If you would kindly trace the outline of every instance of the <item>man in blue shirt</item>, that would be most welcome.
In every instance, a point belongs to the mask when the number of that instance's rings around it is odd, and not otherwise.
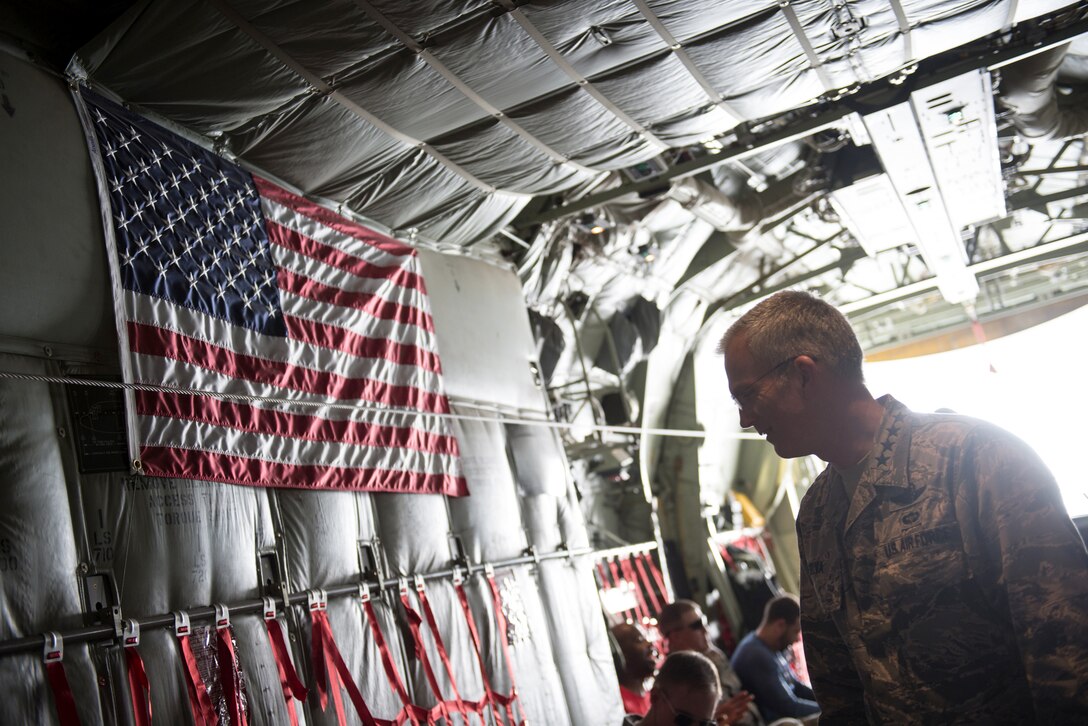
[[[790,596],[784,595],[770,600],[765,607],[763,619],[757,630],[745,636],[736,648],[730,663],[746,690],[754,695],[756,704],[767,723],[786,717],[814,720],[820,709],[810,688],[797,680],[786,661],[783,652],[798,639],[800,632],[800,610],[797,600]]]

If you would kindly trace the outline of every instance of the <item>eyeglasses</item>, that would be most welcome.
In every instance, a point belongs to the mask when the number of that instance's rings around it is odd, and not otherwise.
[[[806,354],[796,354],[778,363],[755,379],[738,392],[732,395],[732,400],[738,409],[745,409],[751,402],[752,398],[758,390],[757,385],[758,383],[769,376],[778,372],[785,366],[791,363],[799,357]]]
[[[677,710],[673,705],[663,690],[660,691],[662,697],[674,715],[673,722],[675,726],[717,726],[717,722],[714,720],[699,719],[685,712]]]

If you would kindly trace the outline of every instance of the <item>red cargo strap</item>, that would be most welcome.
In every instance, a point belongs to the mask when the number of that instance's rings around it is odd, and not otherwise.
[[[315,684],[319,694],[322,711],[326,709],[328,701],[328,690],[332,691],[338,722],[342,726],[346,723],[346,718],[339,686],[345,688],[364,726],[388,726],[393,722],[379,721],[372,716],[337,646],[327,616],[325,591],[310,591],[309,602],[312,630],[312,649]]]
[[[216,726],[219,722],[218,717],[213,707],[205,685],[200,675],[197,662],[189,641],[191,632],[188,614],[183,611],[176,611],[174,615],[175,627],[175,633],[182,653],[191,712],[194,723],[200,726]]]
[[[502,599],[495,581],[493,568],[488,564],[485,568],[485,574],[492,596],[498,633],[498,638],[501,644],[511,686],[510,694],[508,700],[504,698],[507,714],[511,723],[515,723],[513,711],[511,704],[516,703],[522,725],[526,724],[526,718],[523,707],[518,696],[512,659],[509,652],[508,633],[508,624],[502,609]]]
[[[403,707],[397,718],[395,723],[399,725],[407,720],[415,726],[419,726],[421,718],[429,721],[434,715],[427,710],[412,704],[395,665],[374,611],[368,586],[364,583],[360,587],[360,596],[370,629],[375,640],[388,681],[402,703]]]
[[[646,572],[642,559],[647,553],[640,555],[632,556],[633,561],[641,582],[642,587],[650,599],[650,603],[653,607],[653,612],[655,615],[661,612],[662,606],[655,593],[654,589]]]
[[[122,644],[127,666],[127,673],[134,720],[136,726],[150,726],[152,718],[150,687],[144,664],[137,648],[140,642],[140,627],[137,621],[132,620],[123,622]]]
[[[444,699],[422,640],[420,624],[423,618],[411,607],[406,581],[402,581],[400,592],[402,604],[407,614],[409,624],[415,643],[415,652],[423,665],[428,681],[441,707],[436,709],[448,723],[450,706],[460,714],[465,724],[470,723],[468,716],[470,710],[459,692],[451,663],[441,637],[433,611],[427,599],[423,579],[416,576],[414,584],[420,604],[434,640],[437,651],[447,673],[454,699]],[[480,705],[473,703],[471,709],[479,715]]]
[[[225,605],[214,604],[220,681],[227,704],[231,726],[248,726],[246,711],[242,703],[242,699],[236,654],[234,649],[228,609]]]
[[[661,572],[652,558],[649,553],[643,553],[643,557],[658,588],[664,601],[668,602],[669,598],[668,591],[665,586]]]
[[[58,633],[50,632],[45,634],[44,651],[44,661],[58,716],[61,726],[80,726],[80,722],[76,708],[75,701],[63,665],[63,638]]]
[[[493,690],[487,674],[486,664],[482,654],[480,638],[468,600],[464,589],[460,571],[454,573],[454,584],[462,609],[464,613],[478,663],[485,694],[485,699],[491,706],[492,713],[496,726],[505,726],[502,715],[501,703],[497,695]],[[480,714],[483,714],[483,703],[481,702]]]
[[[291,660],[280,625],[276,618],[276,610],[274,602],[271,597],[265,597],[263,609],[264,620],[278,671],[282,690],[291,726],[298,726],[298,720],[293,700],[305,701],[308,691],[299,678]]]
[[[628,583],[630,589],[634,591],[636,602],[636,610],[641,622],[648,622],[651,616],[636,575],[633,568],[628,560],[624,558],[619,561],[620,567],[623,573],[624,578]]]

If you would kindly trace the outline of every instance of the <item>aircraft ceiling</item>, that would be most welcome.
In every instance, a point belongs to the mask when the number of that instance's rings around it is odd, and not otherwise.
[[[971,316],[986,320],[1036,309],[1010,328],[1080,303],[1088,279],[1082,197],[1085,156],[1083,115],[1056,134],[1033,126],[1014,95],[1034,78],[1065,107],[1081,103],[1075,90],[1088,75],[1085,4],[1053,0],[806,0],[630,0],[399,2],[360,0],[149,0],[135,3],[45,3],[35,11],[4,10],[9,42],[21,46],[74,75],[291,187],[416,244],[511,262],[519,270],[553,386],[585,379],[595,391],[616,386],[653,347],[663,327],[685,331],[687,350],[719,320],[775,289],[795,285],[818,291],[850,313],[870,354],[928,337],[938,348],[966,329]],[[919,93],[951,78],[970,78],[981,69],[983,109],[976,120],[955,107],[941,118],[993,127],[983,144],[1001,212],[960,229],[963,261],[979,284],[975,298],[951,301],[920,236],[872,240],[835,195],[874,167],[866,133],[879,126],[877,113],[909,101],[920,115]],[[1017,88],[1001,87],[1008,63],[1062,40],[1053,69],[1031,68]],[[62,14],[82,22],[79,30],[54,31]],[[873,141],[887,174],[899,188],[886,151]]]

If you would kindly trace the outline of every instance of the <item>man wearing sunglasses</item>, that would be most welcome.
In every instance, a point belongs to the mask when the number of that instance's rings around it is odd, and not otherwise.
[[[864,384],[861,347],[844,315],[806,292],[780,292],[760,302],[732,325],[721,341],[730,391],[740,410],[740,425],[757,429],[783,458],[815,454],[829,464],[803,497],[797,522],[801,567],[801,618],[808,669],[821,713],[820,724],[1085,723],[1088,700],[1088,553],[1065,509],[1053,476],[1027,444],[995,426],[962,415],[916,414],[888,395],[875,400]]]
[[[624,720],[624,726],[721,726],[726,720],[716,720],[715,713],[720,694],[717,674],[712,663],[705,657],[693,652],[676,652],[667,657],[657,675],[650,693],[651,707],[643,717],[629,716]]]
[[[762,726],[763,722],[750,694],[742,688],[740,679],[733,670],[727,657],[711,643],[708,636],[706,619],[699,605],[691,600],[682,599],[666,605],[658,615],[658,627],[665,641],[669,652],[692,651],[707,657],[714,665],[718,673],[723,701],[718,713],[725,715],[729,723],[738,726]]]

